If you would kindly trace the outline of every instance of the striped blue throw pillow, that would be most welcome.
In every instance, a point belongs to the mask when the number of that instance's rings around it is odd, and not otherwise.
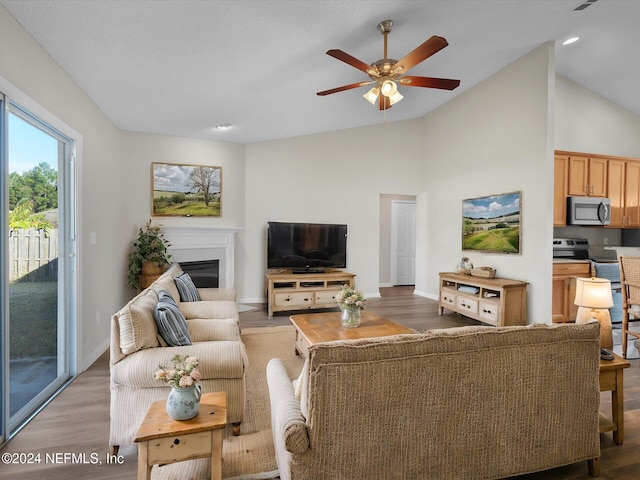
[[[196,287],[193,281],[188,273],[185,272],[174,278],[175,283],[180,295],[180,300],[183,302],[189,302],[200,301],[200,297]]]
[[[185,317],[180,311],[176,303],[171,296],[166,290],[160,290],[158,294],[158,302],[154,311],[154,316],[159,333],[169,346],[183,346],[192,344]]]

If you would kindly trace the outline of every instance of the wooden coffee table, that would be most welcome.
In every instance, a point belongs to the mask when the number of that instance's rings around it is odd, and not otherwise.
[[[319,343],[340,340],[349,340],[387,336],[399,334],[408,334],[417,333],[413,329],[403,326],[366,311],[362,311],[360,327],[354,328],[345,328],[340,324],[341,312],[334,312],[307,314],[299,314],[290,316],[290,320],[296,329],[296,352],[307,359],[310,346]]]
[[[226,392],[205,393],[201,396],[199,412],[194,418],[182,421],[173,420],[166,414],[166,400],[154,402],[150,408],[133,441],[138,443],[138,480],[150,479],[152,466],[156,464],[161,465],[204,457],[211,459],[211,480],[222,480],[222,447],[223,431],[227,421]]]

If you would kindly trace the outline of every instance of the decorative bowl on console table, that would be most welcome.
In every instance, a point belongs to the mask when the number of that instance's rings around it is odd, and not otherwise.
[[[495,278],[497,273],[495,269],[488,267],[484,266],[484,267],[473,268],[469,270],[469,274],[472,276],[480,277],[485,278]]]

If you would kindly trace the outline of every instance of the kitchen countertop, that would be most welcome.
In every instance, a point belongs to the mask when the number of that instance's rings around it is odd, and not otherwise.
[[[590,259],[581,259],[559,258],[553,258],[553,263],[590,263],[593,261],[600,263],[618,263],[617,259],[600,259],[596,258]]]
[[[591,261],[592,260],[586,259],[580,259],[560,258],[553,258],[553,262],[556,263],[590,263]]]

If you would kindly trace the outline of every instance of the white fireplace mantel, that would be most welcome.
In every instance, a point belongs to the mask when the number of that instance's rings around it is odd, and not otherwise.
[[[221,288],[234,288],[235,252],[235,234],[242,228],[234,227],[181,226],[165,226],[161,229],[170,246],[168,250],[172,257],[171,262],[186,262],[206,260],[219,260],[219,284]]]

